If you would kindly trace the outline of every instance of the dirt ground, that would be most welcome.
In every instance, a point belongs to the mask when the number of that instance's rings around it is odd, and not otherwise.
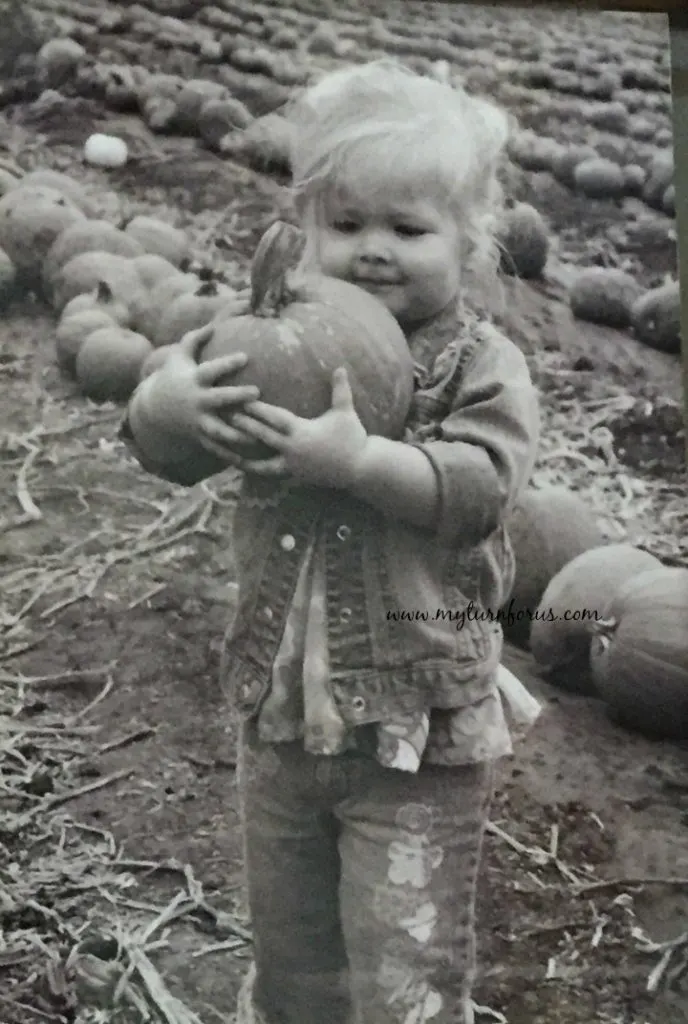
[[[85,402],[53,364],[53,314],[32,297],[19,298],[0,324],[0,1022],[139,1021],[136,1006],[110,1009],[119,969],[102,936],[124,934],[145,947],[154,973],[177,999],[159,993],[155,1021],[231,1022],[236,989],[250,957],[250,928],[243,899],[235,784],[235,721],[220,702],[216,679],[220,641],[234,598],[230,516],[237,482],[231,473],[188,491],[146,476],[115,439],[121,410]],[[545,705],[540,722],[502,767],[479,896],[481,973],[477,990],[478,1020],[526,1024],[673,1024],[688,1020],[688,987],[679,951],[671,961],[671,983],[648,993],[648,980],[663,951],[642,942],[673,940],[688,929],[688,748],[649,740],[619,729],[596,699],[571,695],[539,679],[530,655],[508,645],[504,661]],[[644,348],[627,334],[572,320],[565,295],[572,268],[610,258],[627,259],[644,284],[676,269],[671,219],[632,200],[583,202],[548,175],[513,169],[511,193],[534,203],[552,226],[553,250],[545,278],[537,283],[507,282],[501,322],[526,353],[542,395],[545,436],[533,481],[566,483],[593,504],[608,535],[647,547],[669,564],[688,565],[678,359]],[[27,101],[8,106],[0,123],[0,143],[22,167],[51,166],[87,182],[105,217],[152,211],[183,227],[233,284],[245,282],[249,256],[279,202],[279,182],[209,153],[191,139],[153,136],[136,117],[75,97],[60,118]],[[598,30],[597,17],[618,47],[663,46],[664,20],[560,15],[541,21],[540,33],[590,39]],[[85,167],[79,147],[92,129],[127,136],[135,158],[119,172]],[[475,8],[470,24],[488,26],[498,57],[509,53],[512,14]],[[106,32],[98,44],[117,53],[153,58],[140,40]],[[85,936],[102,937],[77,967],[64,961]],[[89,3],[49,6],[86,24]],[[27,492],[39,513],[33,521],[20,519]]]

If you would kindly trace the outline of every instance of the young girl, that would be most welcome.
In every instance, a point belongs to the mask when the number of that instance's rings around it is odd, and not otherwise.
[[[499,208],[498,165],[507,136],[507,117],[487,103],[386,60],[331,74],[303,94],[295,107],[294,197],[306,240],[303,264],[358,285],[378,297],[399,321],[416,363],[416,393],[403,442],[367,435],[354,409],[346,372],[334,374],[331,410],[311,421],[258,401],[256,389],[217,383],[246,362],[243,356],[196,363],[208,331],[191,333],[132,398],[124,434],[143,465],[159,475],[191,484],[216,464],[238,466],[245,473],[233,534],[239,586],[238,608],[227,637],[223,680],[241,717],[239,779],[255,960],[239,995],[238,1024],[467,1024],[473,1020],[476,879],[497,758],[512,752],[500,665],[502,633],[495,615],[512,586],[514,564],[503,521],[528,481],[539,435],[536,396],[520,349],[464,304],[467,283],[496,282],[492,234]],[[230,449],[248,436],[268,443],[276,455],[259,462],[242,462]],[[510,676],[524,723],[533,722],[539,708]]]

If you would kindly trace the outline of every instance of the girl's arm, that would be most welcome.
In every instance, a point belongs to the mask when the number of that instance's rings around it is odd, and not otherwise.
[[[434,531],[445,546],[473,546],[489,536],[528,481],[533,466],[539,437],[539,417],[536,394],[525,359],[519,348],[491,327],[472,361],[465,368],[454,406],[440,427],[441,439],[413,444],[372,437],[368,439],[350,492],[390,515]]]

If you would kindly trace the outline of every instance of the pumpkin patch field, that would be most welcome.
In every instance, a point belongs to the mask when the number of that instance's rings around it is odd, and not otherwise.
[[[530,486],[508,522],[517,564],[513,591],[503,610],[507,644],[503,661],[543,705],[541,718],[502,765],[488,833],[479,907],[480,972],[475,993],[477,1024],[680,1024],[688,1019],[688,499],[682,405],[668,28],[662,16],[510,9],[390,0],[215,0],[126,0],[0,0],[0,1024],[229,1024],[251,950],[235,786],[235,723],[216,686],[221,640],[236,597],[230,521],[239,481],[231,470],[185,488],[145,474],[117,436],[124,405],[139,381],[157,369],[187,331],[213,322],[221,346],[251,282],[252,256],[275,221],[295,225],[286,189],[296,138],[284,104],[326,70],[387,55],[503,104],[515,119],[502,179],[500,295],[476,295],[525,354],[540,395],[543,435]]]

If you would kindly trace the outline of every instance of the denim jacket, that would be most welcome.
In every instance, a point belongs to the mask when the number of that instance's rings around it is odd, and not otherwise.
[[[222,678],[240,715],[257,716],[270,688],[272,664],[278,651],[305,553],[316,535],[323,543],[325,556],[328,655],[331,692],[343,721],[352,728],[417,710],[459,708],[478,701],[492,688],[502,649],[502,629],[493,615],[507,598],[513,583],[514,558],[503,520],[526,485],[533,466],[539,431],[536,394],[522,352],[489,322],[452,307],[407,339],[416,363],[416,389],[403,440],[422,449],[432,463],[438,480],[439,506],[435,529],[421,529],[386,515],[345,492],[245,476],[234,515],[233,538],[238,584],[238,604],[225,638]],[[190,485],[203,477],[203,460],[193,460],[181,471],[179,460],[146,453],[145,398],[134,393],[129,411],[140,401],[133,429],[126,420],[121,433],[144,468],[160,476]]]

